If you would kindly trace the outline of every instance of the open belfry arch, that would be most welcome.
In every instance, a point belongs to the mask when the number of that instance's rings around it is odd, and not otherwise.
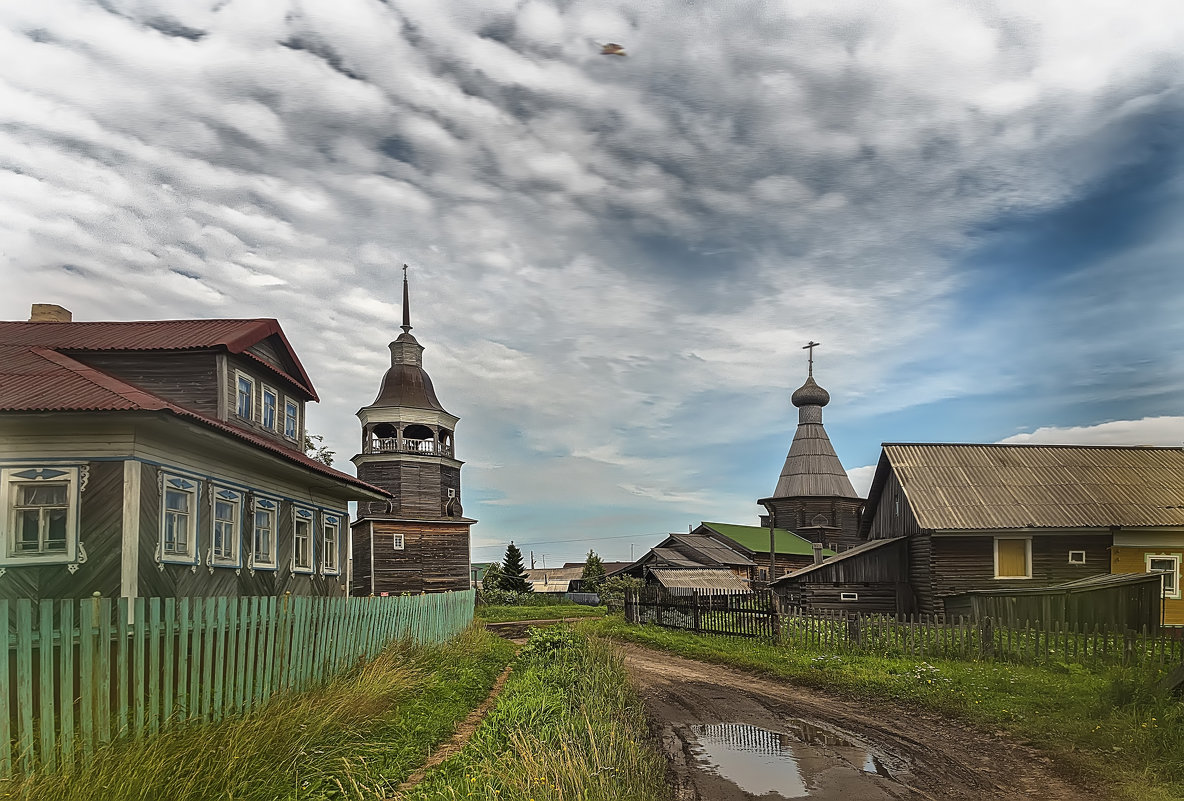
[[[422,364],[423,348],[411,333],[407,268],[404,264],[402,333],[390,345],[391,361],[374,402],[357,412],[362,428],[362,451],[353,458],[359,478],[391,493],[391,501],[359,502],[357,519],[352,528],[352,595],[375,595],[465,590],[470,587],[470,526],[476,521],[463,516],[460,479],[462,462],[455,458],[454,432],[459,418],[444,409]]]
[[[798,410],[799,422],[786,459],[772,496],[758,501],[768,512],[761,523],[785,529],[826,547],[841,550],[864,542],[859,533],[860,517],[864,501],[856,492],[831,443],[823,425],[822,410],[830,401],[829,393],[817,384],[813,376],[813,351],[820,343],[812,341],[802,348],[809,351],[807,380],[791,395],[791,402]]]

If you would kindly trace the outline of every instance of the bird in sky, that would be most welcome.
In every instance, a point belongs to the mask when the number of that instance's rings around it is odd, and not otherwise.
[[[627,55],[623,46],[615,43],[607,43],[601,45],[601,54],[604,55],[626,56]]]

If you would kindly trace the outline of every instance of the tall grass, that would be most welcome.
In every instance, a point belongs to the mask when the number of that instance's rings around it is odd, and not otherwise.
[[[87,765],[69,774],[43,774],[0,784],[0,795],[30,801],[127,801],[241,799],[382,798],[426,759],[434,745],[450,734],[456,722],[484,698],[498,673],[513,653],[509,644],[473,627],[444,646],[418,647],[396,642],[375,659],[313,691],[277,697],[256,714],[209,725],[186,725],[146,739],[121,741],[99,752]]]
[[[402,797],[409,800],[483,798],[510,801],[591,801],[623,799],[654,801],[669,798],[664,780],[665,762],[652,743],[639,699],[627,682],[621,659],[606,641],[584,637],[565,627],[533,631],[497,704],[463,750],[427,775],[422,783]]]

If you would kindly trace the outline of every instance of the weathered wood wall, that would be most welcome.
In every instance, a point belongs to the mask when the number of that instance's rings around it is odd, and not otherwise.
[[[215,352],[211,350],[187,352],[93,352],[74,355],[77,360],[179,405],[210,416],[218,416],[218,387]]]
[[[895,472],[891,471],[888,476],[878,502],[874,510],[869,509],[865,513],[873,515],[867,539],[877,539],[911,535],[918,533],[920,529]]]
[[[459,498],[460,492],[460,469],[442,462],[441,457],[406,455],[401,454],[398,460],[369,460],[360,462],[357,469],[359,479],[389,491],[396,499],[389,510],[387,502],[373,501],[360,504],[360,515],[434,519],[443,517],[448,500],[447,489],[453,489]]]
[[[469,524],[442,522],[385,520],[375,519],[354,524],[352,533],[355,558],[355,579],[349,592],[355,595],[436,592],[466,590],[470,585],[469,545],[470,541]],[[369,570],[370,580],[365,582],[359,573],[358,553],[373,554],[372,562],[361,567]],[[395,533],[403,535],[404,548],[396,551],[391,544]]]
[[[800,529],[817,525],[834,526],[838,532],[830,532],[827,546],[853,547],[863,541],[859,534],[860,510],[864,503],[863,499],[833,498],[777,498],[767,500],[764,504],[772,516],[776,527],[796,532]],[[816,518],[825,518],[825,523],[816,522]],[[803,531],[802,536],[810,537]]]

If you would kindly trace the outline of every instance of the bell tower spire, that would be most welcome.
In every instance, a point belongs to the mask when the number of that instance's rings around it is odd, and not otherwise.
[[[407,277],[408,265],[404,263],[403,268],[403,286],[402,309],[402,323],[401,327],[404,333],[409,333],[412,328],[410,321],[409,302],[408,279]]]

